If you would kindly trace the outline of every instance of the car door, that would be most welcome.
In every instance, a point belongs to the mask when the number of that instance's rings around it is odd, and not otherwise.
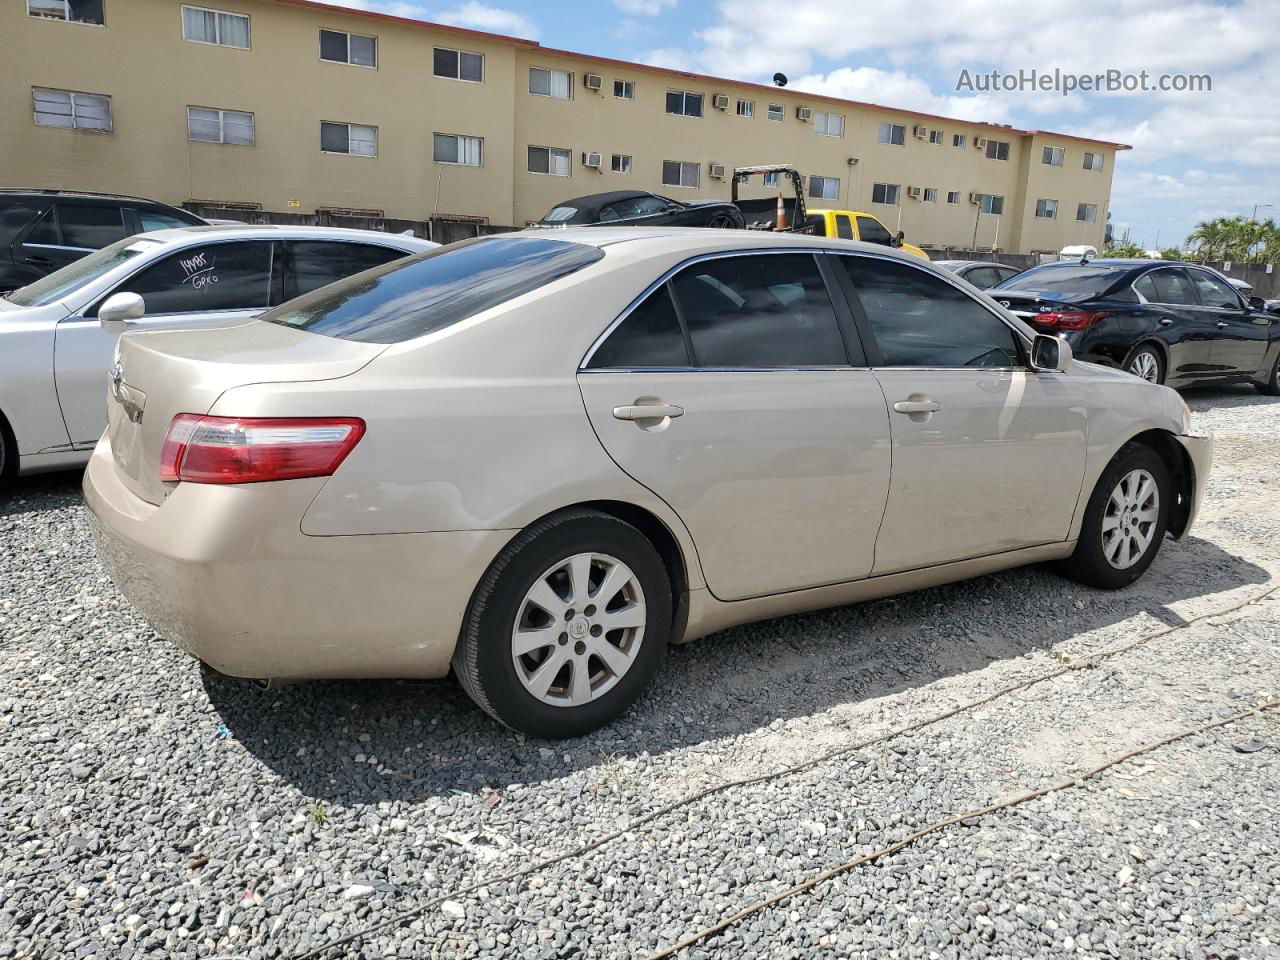
[[[874,243],[889,246],[893,246],[893,238],[886,228],[876,218],[866,215],[857,215],[856,220],[858,239],[864,242]]]
[[[120,291],[141,294],[147,307],[144,317],[128,324],[128,331],[180,328],[234,322],[252,318],[278,300],[279,281],[273,277],[276,241],[217,241],[186,246],[144,266],[82,312],[60,321],[55,336],[55,380],[62,412],[73,446],[93,445],[105,428],[107,377],[118,333],[102,328],[97,319],[97,308],[104,299]]]
[[[1135,343],[1153,334],[1165,344],[1168,362],[1166,379],[1172,381],[1213,377],[1217,372],[1212,356],[1213,344],[1217,336],[1216,321],[1201,309],[1193,284],[1185,269],[1180,267],[1167,267],[1145,272],[1133,282],[1132,288],[1147,308],[1134,320],[1137,327],[1133,332]]]
[[[1199,297],[1200,309],[1215,329],[1209,359],[1217,375],[1228,376],[1239,374],[1255,374],[1263,368],[1270,343],[1270,318],[1261,313],[1255,314],[1241,295],[1228,283],[1205,270],[1193,267],[1187,269]]]
[[[1086,420],[1081,396],[1066,374],[1032,372],[1025,363],[1025,343],[1005,320],[958,285],[931,272],[897,260],[863,255],[844,255],[838,261],[870,361],[891,410],[892,476],[885,514],[876,543],[873,574],[887,574],[1067,539],[1083,480],[1086,449]]]
[[[889,480],[889,423],[882,392],[861,355],[838,316],[844,302],[831,297],[814,254],[770,251],[707,258],[686,265],[654,288],[615,325],[586,358],[578,379],[592,427],[615,463],[674,508],[692,535],[710,591],[721,600],[734,600],[862,578],[870,573]]]

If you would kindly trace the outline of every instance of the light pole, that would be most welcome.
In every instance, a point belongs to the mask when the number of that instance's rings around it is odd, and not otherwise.
[[[1258,208],[1269,208],[1273,206],[1273,204],[1254,204],[1253,207],[1251,218],[1252,221],[1256,221],[1257,214]]]

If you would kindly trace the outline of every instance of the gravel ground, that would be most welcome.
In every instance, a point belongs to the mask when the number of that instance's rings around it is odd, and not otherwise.
[[[693,790],[784,768],[1071,665],[1077,668],[923,729],[763,783],[725,789],[579,859],[448,901],[402,927],[367,937],[326,957],[642,957],[777,891],[934,822],[1079,773],[1134,748],[1280,695],[1280,593],[1215,619],[1187,621],[1265,594],[1280,570],[1280,479],[1276,471],[1280,402],[1245,389],[1189,394],[1198,428],[1218,433],[1218,459],[1208,501],[1193,537],[1165,547],[1143,582],[1117,595],[1086,591],[1041,568],[1017,571],[874,603],[738,628],[672,651],[652,693],[622,721],[579,741],[541,744],[496,727],[452,684],[318,683],[267,691],[205,674],[150,631],[107,582],[94,558],[75,477],[27,479],[0,497],[0,958],[292,958],[424,900],[575,848]],[[681,954],[688,957],[989,957],[1280,958],[1280,715],[1266,712],[1150,752],[1065,791],[956,825],[762,912]],[[1096,656],[1160,629],[1182,628],[1113,658]]]

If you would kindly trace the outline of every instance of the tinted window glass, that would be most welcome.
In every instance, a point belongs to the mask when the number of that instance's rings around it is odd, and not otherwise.
[[[1001,282],[1010,278],[1018,274],[1020,272],[1014,268],[1004,267],[997,267],[992,269],[995,269],[997,276],[997,282]]]
[[[822,236],[826,236],[825,223],[825,216],[818,214],[811,214],[806,216],[806,225],[810,227],[813,235]]]
[[[592,368],[622,368],[685,367],[689,365],[686,346],[666,284],[655,291],[624,320],[595,351],[588,366]]]
[[[869,217],[858,217],[858,223],[859,237],[862,241],[889,245],[892,237],[879,221]]]
[[[1106,290],[1114,284],[1121,274],[1117,270],[1103,266],[1077,265],[1046,265],[1032,268],[1019,274],[1013,282],[1005,281],[1000,286],[1007,289],[1050,294],[1052,298],[1068,301],[1081,301],[1101,297]]]
[[[138,211],[139,226],[143,232],[154,230],[192,226],[191,222],[170,214],[148,211]]]
[[[886,366],[962,367],[967,366],[1019,366],[1021,361],[1012,330],[993,314],[949,283],[908,265],[876,259],[846,256],[838,258],[853,282]]]
[[[58,214],[64,246],[99,249],[126,237],[121,208],[116,207],[68,204],[58,203]]]
[[[272,243],[264,241],[238,243],[221,243],[190,247],[168,256],[123,282],[113,292],[134,292],[144,297],[147,315],[197,311],[201,312],[234,309],[264,308],[268,305]]]
[[[1197,301],[1190,283],[1181,271],[1169,270],[1157,270],[1145,274],[1133,283],[1133,288],[1149,302],[1153,303],[1179,305],[1196,305]]]
[[[571,242],[521,237],[490,237],[462,241],[343,280],[274,310],[262,319],[330,336],[364,342],[395,343],[432,333],[557,280],[603,258],[601,248]]]
[[[729,257],[705,261],[683,269],[673,280],[674,292],[688,327],[696,364],[709,367],[754,368],[801,366],[844,365],[848,362],[830,299],[813,256],[806,254],[779,254]]]
[[[328,284],[360,272],[406,256],[402,251],[386,247],[365,244],[317,241],[291,241],[295,296],[305,294]]]
[[[319,33],[320,39],[320,54],[322,59],[333,61],[344,62],[348,61],[348,39],[347,34],[321,29]]]
[[[849,216],[841,214],[835,216],[836,233],[839,238],[850,239],[854,239],[854,233],[851,219]]]
[[[54,208],[50,207],[33,227],[26,237],[24,242],[29,243],[59,246],[60,242]]]
[[[1213,275],[1194,269],[1191,273],[1200,296],[1200,303],[1205,306],[1223,309],[1240,309],[1240,299],[1231,285]]]
[[[10,294],[7,300],[21,306],[43,306],[54,302],[72,293],[84,285],[103,276],[110,271],[131,259],[154,250],[160,246],[159,242],[149,239],[129,238],[90,254]]]
[[[967,281],[980,289],[986,289],[994,285],[998,280],[996,273],[992,268],[986,267],[976,267],[966,273],[964,277]]]

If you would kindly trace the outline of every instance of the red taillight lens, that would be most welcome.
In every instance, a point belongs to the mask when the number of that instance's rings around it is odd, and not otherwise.
[[[1038,314],[1030,318],[1030,322],[1063,330],[1080,330],[1092,325],[1104,317],[1105,313],[1097,312],[1075,311],[1064,311],[1060,312],[1049,312]]]
[[[353,418],[237,418],[178,414],[172,421],[161,452],[160,472],[161,480],[219,484],[253,483],[332,475],[366,431],[364,421]]]

